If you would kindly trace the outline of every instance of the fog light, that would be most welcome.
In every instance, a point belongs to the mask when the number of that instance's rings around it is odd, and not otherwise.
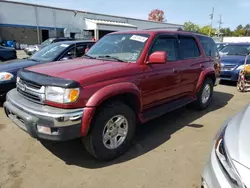
[[[52,135],[59,135],[59,131],[58,128],[52,128],[43,126],[37,125],[37,128],[38,132],[45,134]]]

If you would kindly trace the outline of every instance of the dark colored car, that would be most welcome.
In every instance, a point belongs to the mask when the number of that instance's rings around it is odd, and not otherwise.
[[[220,76],[221,80],[223,80],[234,81],[234,82],[238,81],[239,74],[240,70],[242,70],[246,54],[250,52],[250,43],[232,43],[225,46],[221,51],[220,49],[221,61],[221,69]],[[250,61],[248,62],[249,64],[250,62]]]
[[[6,61],[10,60],[18,58],[17,57],[16,50],[13,48],[0,46],[0,64],[2,61]]]
[[[215,65],[219,59],[216,46],[213,40],[209,37],[195,33],[179,31],[147,31],[142,31],[115,32],[104,36],[85,54],[84,58],[61,62],[57,62],[29,67],[18,72],[17,83],[17,88],[10,91],[4,104],[6,115],[22,129],[36,138],[58,141],[68,140],[81,137],[87,151],[99,160],[108,160],[118,157],[128,150],[135,132],[137,123],[143,123],[173,110],[191,103],[198,109],[204,109],[208,107],[212,99],[214,87],[217,83]]]
[[[33,45],[35,46],[25,48],[24,51],[25,51],[27,55],[31,55],[45,47],[53,43],[65,41],[72,41],[76,39],[65,37],[61,37],[59,38],[50,38],[46,40],[40,45]]]
[[[0,63],[0,99],[2,100],[4,99],[7,92],[12,89],[16,87],[16,75],[18,70],[26,67],[45,63],[55,61],[59,61],[71,59],[75,58],[80,57],[85,53],[86,48],[90,48],[94,43],[91,41],[66,41],[64,42],[60,42],[49,45],[44,48],[30,57],[31,58],[10,61],[6,62]]]

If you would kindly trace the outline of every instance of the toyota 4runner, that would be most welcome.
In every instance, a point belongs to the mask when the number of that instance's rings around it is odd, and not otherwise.
[[[206,36],[195,33],[180,31],[145,31],[116,32],[106,35],[93,46],[82,58],[61,62],[57,62],[30,67],[19,71],[17,78],[17,88],[8,92],[4,107],[6,114],[15,124],[35,138],[57,141],[63,141],[81,137],[86,150],[96,158],[102,160],[108,160],[116,158],[128,150],[135,132],[137,123],[143,123],[178,108],[191,103],[198,109],[204,109],[208,107],[212,98],[214,85],[216,85],[219,71],[219,58],[217,49],[213,40]]]

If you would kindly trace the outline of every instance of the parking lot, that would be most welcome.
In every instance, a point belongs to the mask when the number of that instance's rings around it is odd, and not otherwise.
[[[200,175],[210,152],[211,142],[219,126],[229,117],[238,111],[249,102],[250,96],[248,93],[239,93],[233,85],[219,85],[215,90],[213,103],[207,110],[200,112],[187,108],[183,108],[152,121],[139,127],[136,136],[134,145],[129,152],[120,158],[110,162],[99,162],[94,159],[84,151],[80,140],[74,140],[69,142],[61,143],[41,142],[32,138],[9,121],[5,116],[2,107],[0,111],[0,188],[17,188],[21,187],[26,188],[30,188],[51,187],[55,188],[69,187],[114,188],[112,187],[126,188],[130,187],[137,188],[144,188],[148,187],[152,188],[171,187],[181,188],[194,187],[200,187]]]

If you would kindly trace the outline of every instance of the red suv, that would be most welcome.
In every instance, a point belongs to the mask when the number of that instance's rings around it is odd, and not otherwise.
[[[212,98],[214,86],[217,82],[219,56],[214,41],[209,37],[195,33],[180,31],[134,31],[130,32],[117,32],[106,35],[91,48],[83,58],[29,67],[19,71],[17,79],[17,88],[10,91],[7,95],[7,100],[4,104],[6,115],[16,124],[35,138],[59,141],[81,137],[87,151],[100,160],[109,160],[119,156],[128,150],[135,132],[137,123],[143,123],[178,108],[191,103],[199,109],[205,109],[209,104]]]

